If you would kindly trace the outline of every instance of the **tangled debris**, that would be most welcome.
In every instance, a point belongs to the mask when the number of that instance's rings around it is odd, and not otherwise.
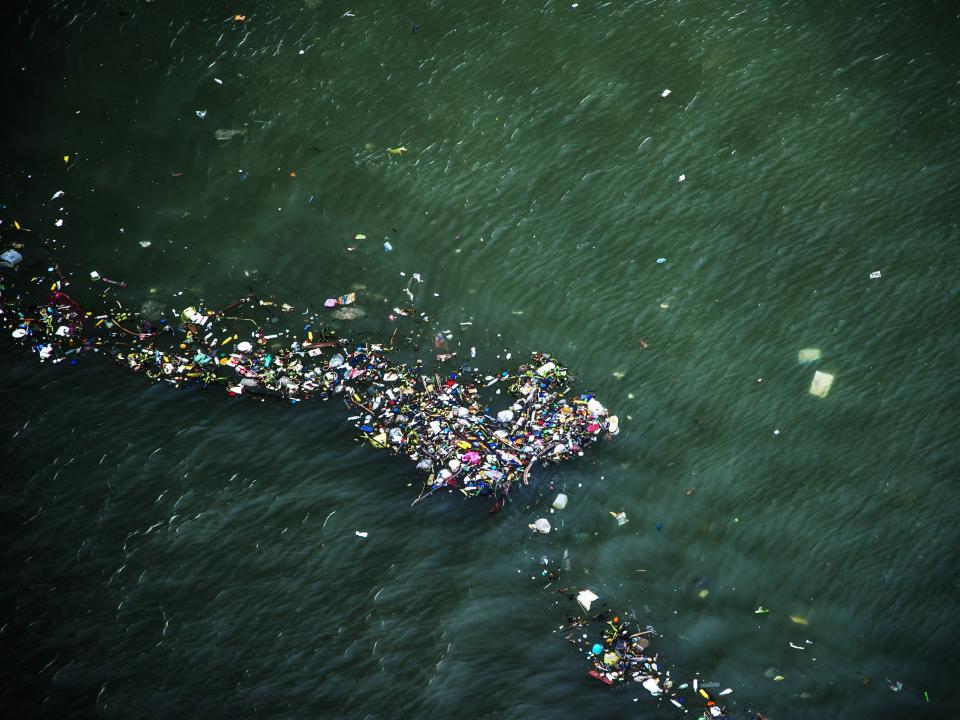
[[[500,511],[514,483],[526,483],[536,462],[558,462],[582,456],[585,447],[605,436],[618,434],[618,422],[592,394],[574,394],[568,369],[550,355],[534,352],[527,364],[492,375],[462,366],[451,372],[428,371],[419,360],[412,364],[392,360],[392,343],[361,342],[339,337],[312,314],[302,336],[277,328],[276,310],[293,312],[293,306],[247,295],[220,310],[198,304],[157,319],[158,303],[146,303],[137,310],[128,309],[118,297],[125,284],[91,273],[91,281],[103,283],[93,309],[86,308],[65,291],[74,282],[55,266],[28,279],[30,287],[43,298],[28,300],[29,292],[14,293],[0,285],[3,302],[0,320],[12,337],[35,352],[41,361],[76,363],[87,354],[103,354],[129,370],[172,385],[222,385],[232,396],[275,397],[292,401],[339,398],[355,413],[348,418],[366,443],[410,458],[428,476],[419,500],[444,488],[455,489],[468,497],[491,497],[490,512]],[[508,408],[495,412],[484,395],[492,387],[504,387],[513,400]]]
[[[651,638],[656,637],[656,631],[651,625],[639,630],[618,615],[604,612],[592,618],[582,617],[570,618],[568,624],[560,628],[563,637],[588,659],[590,667],[586,674],[610,687],[638,683],[654,697],[667,700],[685,713],[691,712],[684,692],[692,688],[695,700],[705,704],[700,717],[710,720],[729,718],[727,712],[696,678],[689,683],[675,684],[670,672],[650,649]],[[718,693],[717,697],[731,694],[732,690],[726,689]],[[581,591],[588,593],[594,601],[598,597],[589,591]],[[589,608],[589,603],[585,605],[581,600],[581,607]]]

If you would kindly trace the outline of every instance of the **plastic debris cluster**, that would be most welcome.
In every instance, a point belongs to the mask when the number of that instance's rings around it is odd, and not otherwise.
[[[672,678],[670,670],[662,666],[657,654],[650,651],[651,638],[656,637],[656,631],[650,625],[642,630],[632,627],[630,622],[615,614],[609,619],[609,613],[601,613],[593,619],[578,617],[567,626],[560,627],[564,638],[586,657],[590,665],[587,675],[609,686],[638,684],[656,698],[667,701],[686,712],[701,712],[700,717],[712,720],[729,718],[726,709],[695,679],[690,683],[676,684]],[[693,703],[700,702],[703,706],[702,711],[692,709],[690,701],[686,696],[691,688],[694,696]],[[720,692],[717,696],[729,694],[733,691],[728,689]],[[585,590],[593,601],[597,596]],[[582,594],[577,598],[583,606]]]
[[[294,311],[294,307],[248,295],[218,311],[199,304],[167,313],[161,304],[151,300],[139,310],[128,310],[117,296],[126,285],[91,273],[91,280],[102,283],[95,310],[86,309],[65,291],[72,281],[55,266],[28,280],[45,297],[38,301],[3,290],[2,322],[11,336],[37,353],[41,361],[75,363],[87,353],[103,353],[128,370],[174,385],[221,385],[233,396],[276,397],[292,401],[340,398],[355,412],[349,419],[366,443],[410,458],[427,476],[422,497],[445,488],[456,489],[468,497],[492,497],[491,512],[500,510],[514,483],[526,483],[536,462],[558,462],[582,456],[584,448],[603,437],[618,433],[618,422],[592,394],[574,394],[568,369],[552,356],[534,352],[529,363],[491,375],[461,366],[453,371],[428,371],[419,360],[412,364],[391,360],[390,345],[341,339],[311,316],[303,335],[264,328],[280,324],[276,315]],[[485,396],[503,386],[512,399],[508,408],[494,412]],[[334,300],[334,305],[352,303],[353,294]]]

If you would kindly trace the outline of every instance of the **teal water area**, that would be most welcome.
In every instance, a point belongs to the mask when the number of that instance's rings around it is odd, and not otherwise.
[[[154,298],[175,310],[200,298],[221,305],[252,289],[305,308],[356,286],[367,317],[343,328],[383,338],[411,273],[422,274],[415,305],[428,314],[421,356],[429,359],[433,332],[450,329],[452,348],[486,371],[512,365],[531,348],[557,354],[620,417],[621,435],[572,464],[540,470],[499,516],[451,494],[410,507],[422,480],[411,464],[355,442],[340,405],[255,403],[212,392],[161,388],[103,362],[45,366],[7,340],[0,343],[3,558],[0,702],[5,717],[412,718],[675,718],[640,689],[608,690],[586,676],[584,662],[554,633],[572,606],[538,575],[541,555],[556,563],[568,548],[571,586],[591,588],[663,633],[656,646],[677,675],[732,686],[735,718],[760,709],[771,718],[951,718],[956,709],[958,573],[957,338],[960,84],[956,4],[569,2],[22,2],[5,8],[0,233],[34,262],[126,280],[130,300]],[[825,399],[807,393],[816,369],[836,377]],[[544,515],[557,527],[549,536],[532,536],[526,524]],[[566,511],[548,515],[555,488],[571,497]],[[823,351],[815,364],[797,363],[800,348]],[[619,527],[608,513],[623,510],[631,522]]]

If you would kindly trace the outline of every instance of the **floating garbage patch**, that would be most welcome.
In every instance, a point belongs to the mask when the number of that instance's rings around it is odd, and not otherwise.
[[[586,447],[619,431],[616,419],[592,394],[575,394],[567,368],[548,354],[533,353],[529,363],[491,375],[461,366],[453,370],[427,370],[420,360],[411,365],[390,359],[391,344],[351,340],[323,327],[323,309],[309,317],[301,334],[269,327],[268,319],[294,311],[293,306],[248,294],[221,310],[196,304],[156,319],[158,302],[125,303],[126,284],[91,272],[89,282],[71,277],[53,267],[26,280],[31,291],[15,294],[3,288],[2,324],[8,335],[37,354],[41,361],[76,363],[89,355],[104,355],[125,369],[177,387],[187,385],[219,386],[233,396],[274,397],[290,402],[339,398],[354,412],[349,418],[363,440],[378,448],[408,457],[427,477],[419,500],[441,489],[457,490],[467,497],[490,497],[492,513],[500,510],[513,484],[527,484],[536,462],[554,463],[582,456]],[[482,397],[483,389],[503,387],[511,398],[508,410],[493,411]],[[326,301],[325,308],[354,309],[355,292]],[[11,267],[21,262],[20,254],[4,254]],[[82,303],[66,291],[79,286]],[[441,353],[441,362],[453,356]]]

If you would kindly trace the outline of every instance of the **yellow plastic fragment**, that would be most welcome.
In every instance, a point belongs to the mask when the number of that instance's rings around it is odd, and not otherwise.
[[[68,163],[70,158],[70,155],[64,155],[63,158],[64,163]]]
[[[791,615],[790,619],[793,623],[801,625],[808,625],[810,621],[806,618],[801,616]]]
[[[403,154],[407,152],[407,148],[404,146],[393,148],[388,148],[388,153],[393,156],[398,156]]]

